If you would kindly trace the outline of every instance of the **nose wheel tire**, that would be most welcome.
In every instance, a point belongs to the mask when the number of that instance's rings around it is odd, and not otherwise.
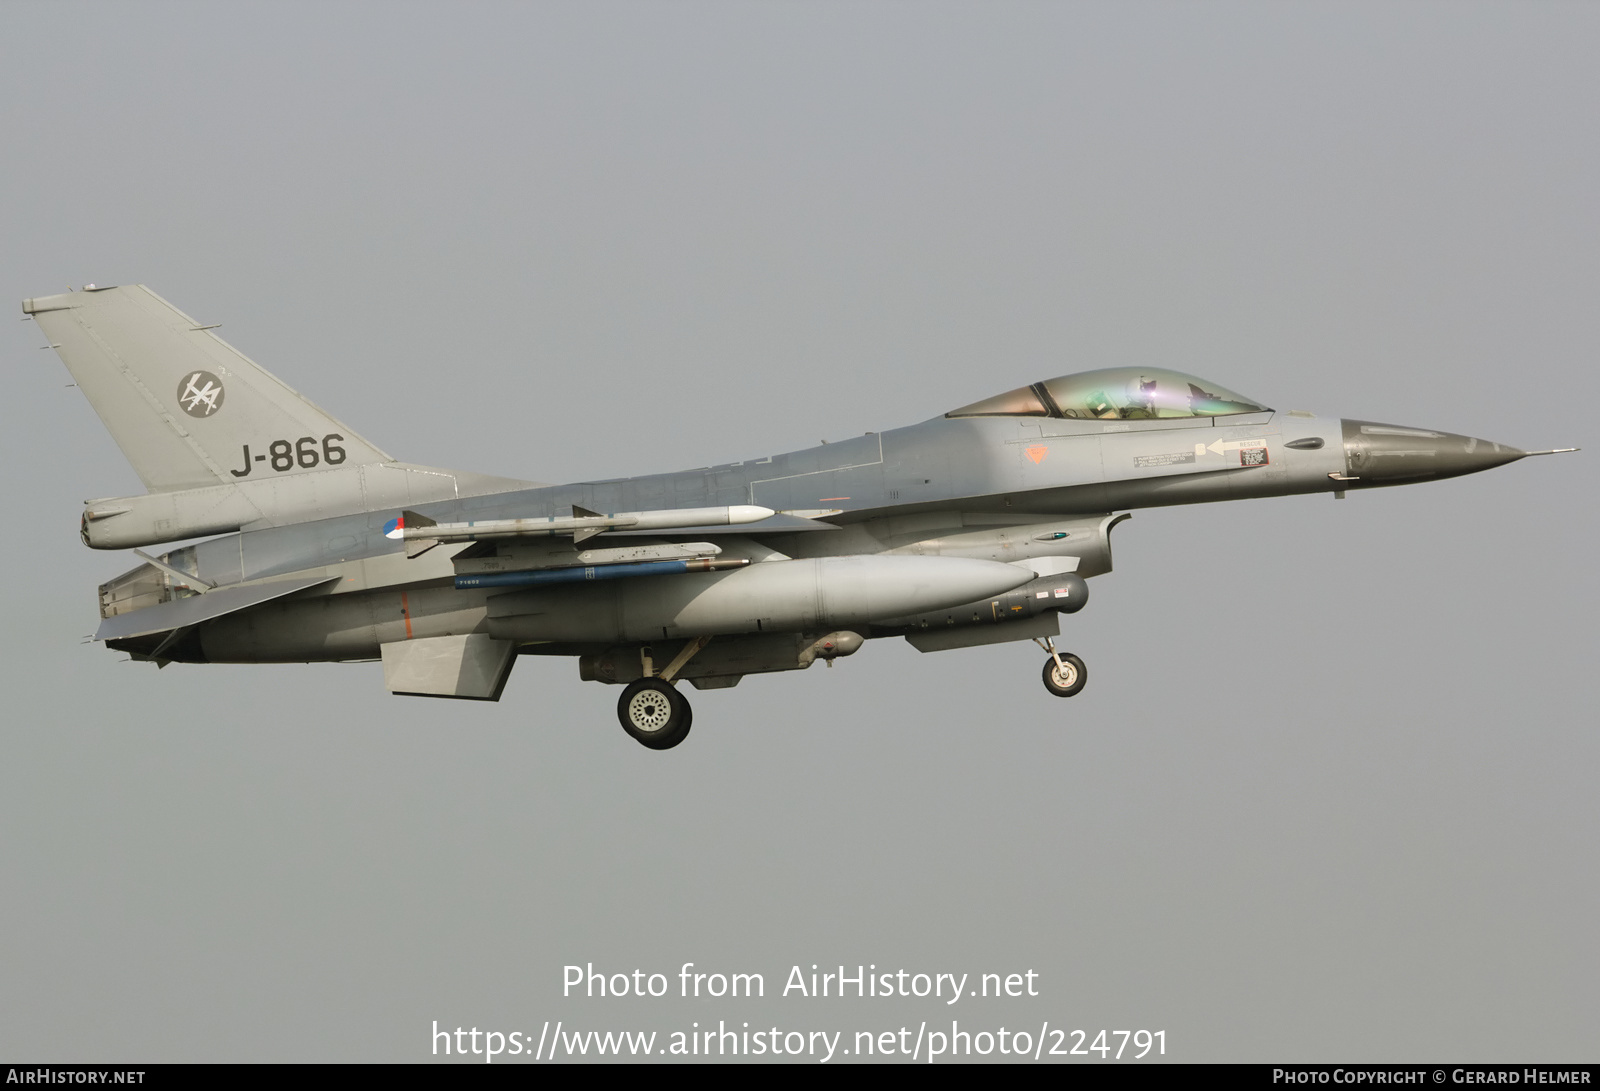
[[[688,701],[673,686],[655,677],[636,680],[626,687],[618,702],[618,716],[623,728],[633,738],[650,749],[665,750],[677,745],[688,735],[692,722],[692,711]]]
[[[1087,680],[1087,669],[1082,659],[1070,653],[1061,653],[1059,665],[1054,655],[1045,661],[1043,672],[1043,683],[1048,691],[1057,697],[1071,697],[1083,689]]]

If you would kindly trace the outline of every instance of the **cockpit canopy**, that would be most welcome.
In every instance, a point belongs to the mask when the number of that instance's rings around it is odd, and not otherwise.
[[[1206,380],[1175,371],[1144,368],[1109,368],[1045,380],[953,410],[946,417],[999,416],[1032,416],[1090,420],[1128,420],[1206,417],[1267,411],[1265,407]]]

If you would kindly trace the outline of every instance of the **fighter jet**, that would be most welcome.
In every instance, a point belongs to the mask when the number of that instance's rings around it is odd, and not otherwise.
[[[671,749],[689,733],[693,713],[677,682],[705,690],[732,687],[748,674],[794,670],[856,654],[869,639],[901,636],[922,653],[1031,639],[1044,650],[1043,685],[1060,698],[1081,692],[1088,676],[1082,659],[1055,646],[1061,616],[1084,608],[1090,578],[1111,571],[1111,533],[1135,508],[1382,487],[1455,477],[1540,454],[1445,431],[1277,411],[1215,382],[1160,367],[1101,369],[1041,380],[908,426],[794,452],[682,472],[560,486],[401,463],[303,397],[145,287],[93,287],[23,302],[147,488],[145,494],[86,501],[80,537],[92,549],[133,550],[143,563],[100,586],[97,640],[142,662],[167,663],[380,662],[392,694],[496,701],[519,655],[575,657],[581,679],[623,686],[616,713],[627,734],[650,749]],[[140,548],[205,538],[155,555]]]

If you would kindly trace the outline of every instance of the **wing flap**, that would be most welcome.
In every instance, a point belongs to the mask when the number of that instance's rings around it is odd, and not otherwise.
[[[299,591],[337,581],[340,576],[319,576],[276,581],[268,583],[222,588],[202,594],[163,603],[104,619],[94,637],[97,642],[158,634],[194,625],[257,606]]]

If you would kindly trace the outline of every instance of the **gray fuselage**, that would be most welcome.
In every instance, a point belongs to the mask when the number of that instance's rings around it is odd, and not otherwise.
[[[837,530],[800,532],[754,525],[744,534],[704,534],[733,548],[774,550],[793,559],[921,551],[918,542],[936,542],[939,554],[1010,559],[1065,551],[1051,545],[1006,543],[1004,529],[1095,516],[1121,509],[1338,490],[1358,483],[1337,480],[1347,469],[1343,422],[1275,412],[1171,420],[1091,421],[1006,417],[935,418],[915,425],[771,457],[675,473],[520,490],[423,505],[416,510],[442,523],[566,515],[574,505],[602,512],[755,504],[802,516],[822,516]],[[171,552],[166,562],[217,586],[297,575],[341,576],[341,580],[297,598],[208,623],[180,652],[210,661],[294,661],[373,658],[383,642],[486,630],[490,592],[454,589],[445,549],[411,560],[383,531],[396,512],[384,510],[242,532]],[[747,575],[731,572],[630,580],[627,594],[644,594],[651,583],[707,585]],[[565,600],[601,589],[578,588],[558,593]],[[595,634],[597,640],[626,637],[626,633]],[[974,513],[988,530],[972,531]]]

